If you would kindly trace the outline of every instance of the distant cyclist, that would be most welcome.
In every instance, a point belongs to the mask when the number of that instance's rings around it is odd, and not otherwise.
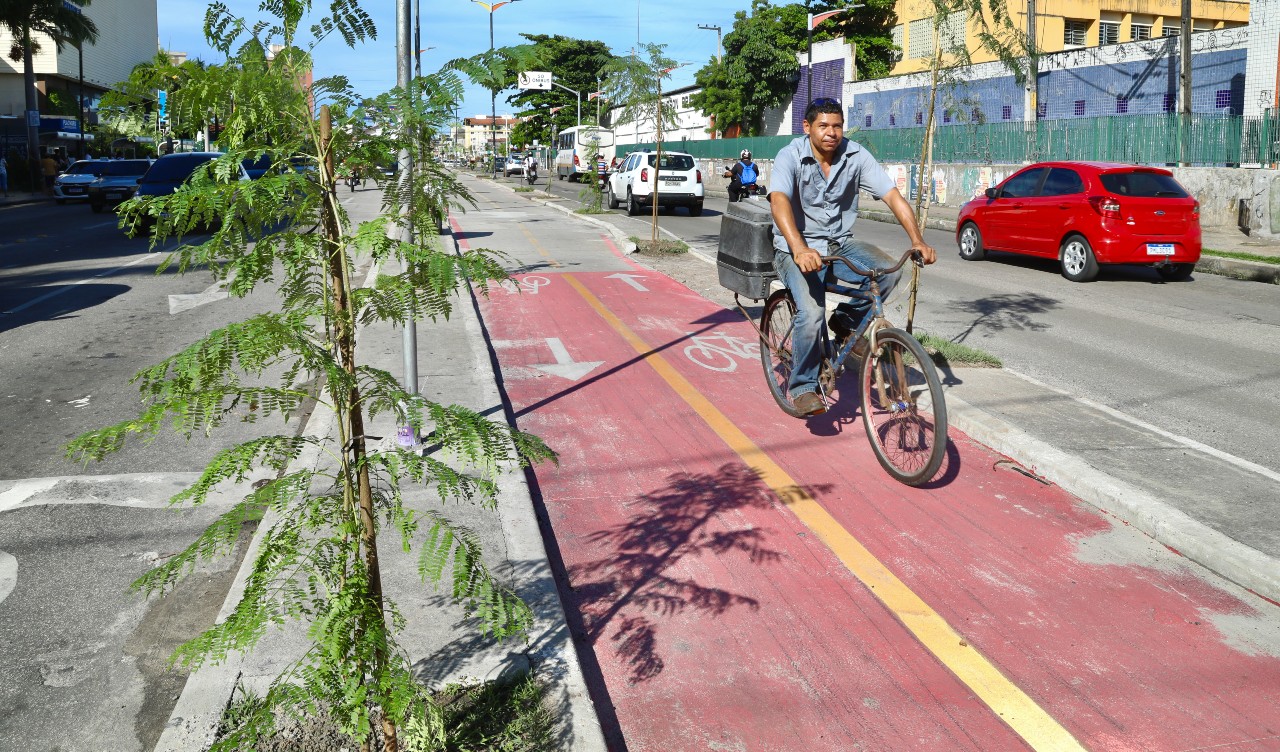
[[[825,286],[833,276],[845,286],[866,291],[868,279],[839,263],[824,267],[821,256],[841,255],[866,267],[886,267],[896,260],[855,241],[852,236],[861,189],[887,204],[926,265],[936,261],[935,251],[925,241],[909,206],[891,178],[867,149],[843,136],[844,116],[839,101],[820,97],[806,108],[803,125],[805,136],[791,141],[776,155],[771,175],[770,203],[774,225],[774,264],[779,276],[790,291],[797,305],[793,335],[793,360],[788,392],[796,408],[805,416],[826,412],[826,405],[816,392],[821,358],[821,336],[825,318]],[[829,322],[839,344],[860,326],[864,318],[871,314],[869,302],[855,298],[839,305]],[[885,300],[901,276],[899,272],[881,279],[878,285]],[[866,352],[865,347],[853,349],[860,356]]]
[[[740,152],[740,160],[724,170],[724,176],[731,178],[728,190],[729,202],[735,202],[746,196],[756,193],[759,169],[752,161],[752,153],[745,149]]]

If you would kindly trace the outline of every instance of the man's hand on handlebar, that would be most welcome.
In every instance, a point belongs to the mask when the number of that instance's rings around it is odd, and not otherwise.
[[[922,241],[912,244],[912,250],[917,252],[923,264],[928,265],[936,262],[936,251],[925,242]]]
[[[793,258],[798,268],[805,273],[809,273],[820,270],[824,265],[821,254],[813,248],[806,247],[803,249],[793,253]]]

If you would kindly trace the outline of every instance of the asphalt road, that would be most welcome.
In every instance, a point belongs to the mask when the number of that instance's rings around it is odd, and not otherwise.
[[[965,262],[959,259],[953,234],[929,229],[925,237],[939,252],[939,261],[923,278],[916,325],[936,335],[973,346],[999,357],[1006,367],[1081,398],[1107,406],[1177,436],[1188,438],[1274,471],[1280,471],[1280,455],[1269,440],[1280,421],[1280,287],[1201,274],[1184,283],[1163,283],[1154,271],[1135,267],[1107,268],[1093,284],[1075,284],[1063,279],[1055,263],[1000,254],[985,262]],[[694,246],[715,252],[725,199],[708,197],[703,217],[690,217],[681,208],[660,213],[660,226]],[[861,237],[886,249],[906,249],[905,235],[894,225],[866,220],[857,226]],[[624,210],[616,210],[629,234],[648,237],[649,215],[626,219]],[[551,180],[551,192],[570,201],[578,200],[582,184]],[[864,195],[863,201],[883,206]]]
[[[108,460],[85,466],[66,459],[63,446],[80,433],[136,416],[140,403],[133,375],[220,327],[275,306],[274,289],[236,300],[215,286],[207,270],[155,273],[166,249],[149,249],[147,240],[125,238],[112,215],[93,214],[86,205],[48,203],[0,208],[0,417],[6,427],[0,438],[0,624],[0,750],[51,749],[143,750],[153,747],[186,676],[165,666],[172,649],[213,623],[235,569],[234,555],[202,569],[165,596],[146,599],[128,591],[129,583],[167,557],[187,546],[235,497],[219,495],[198,510],[169,510],[167,499],[191,482],[215,452],[265,428],[235,422],[209,440],[197,435],[190,441],[166,431],[150,445],[134,442]],[[269,430],[292,432],[297,426],[275,424]]]

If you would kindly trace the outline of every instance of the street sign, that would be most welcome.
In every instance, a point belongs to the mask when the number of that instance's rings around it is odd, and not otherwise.
[[[552,87],[552,73],[541,71],[529,71],[518,74],[518,85],[521,89],[544,90],[550,90]]]

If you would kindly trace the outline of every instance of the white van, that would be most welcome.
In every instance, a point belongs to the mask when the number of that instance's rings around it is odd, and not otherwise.
[[[555,169],[558,179],[578,180],[584,175],[597,175],[596,166],[588,164],[592,143],[607,166],[612,164],[616,153],[614,131],[596,126],[577,126],[563,131],[557,136]]]

